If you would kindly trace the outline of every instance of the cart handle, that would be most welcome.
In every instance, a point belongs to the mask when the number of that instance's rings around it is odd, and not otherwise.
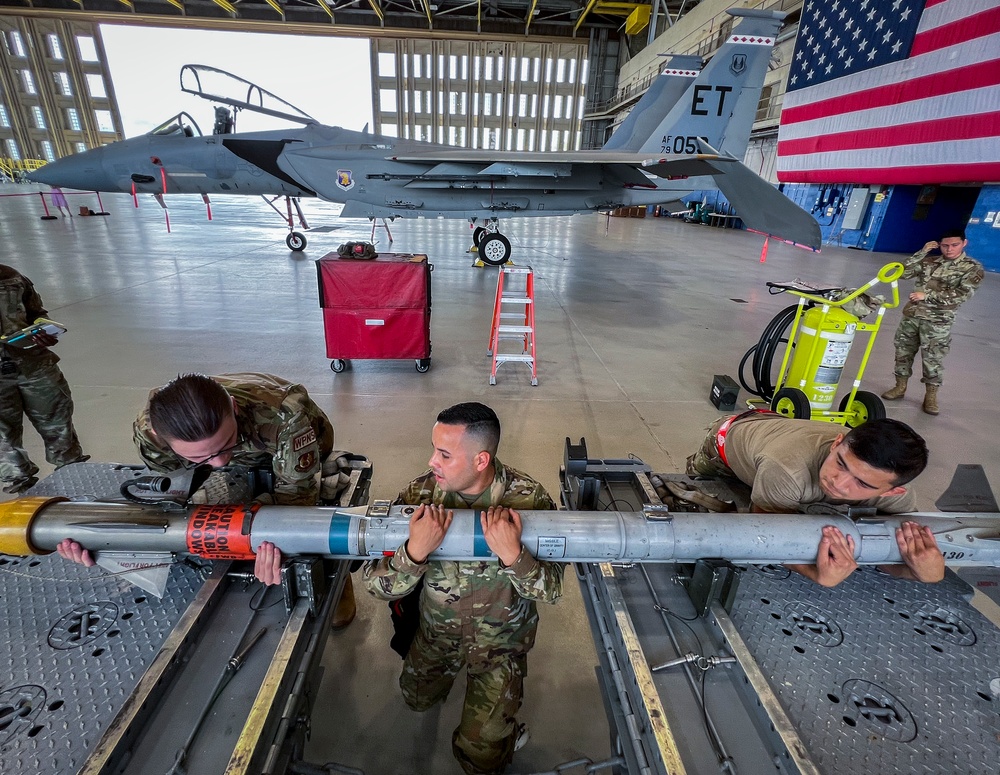
[[[898,280],[905,270],[904,265],[898,262],[891,262],[880,269],[877,276],[842,299],[834,301],[824,297],[811,294],[790,287],[785,289],[786,292],[804,299],[832,307],[841,307],[880,283],[884,283],[890,285],[892,292],[892,301],[883,305],[886,309],[895,307],[899,305]]]

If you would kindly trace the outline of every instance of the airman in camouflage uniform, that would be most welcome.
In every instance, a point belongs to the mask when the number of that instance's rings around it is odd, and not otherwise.
[[[216,456],[193,460],[183,457],[152,429],[148,403],[134,422],[134,438],[139,454],[151,469],[167,472],[179,469],[193,462],[254,467],[271,467],[275,476],[273,502],[282,505],[315,505],[319,499],[319,476],[323,462],[332,451],[334,440],[333,427],[326,415],[310,398],[304,387],[272,375],[259,373],[237,373],[211,377],[231,396],[235,419],[235,433],[230,442],[209,451],[231,453],[225,461],[216,460]]]
[[[939,241],[930,241],[908,261],[902,278],[916,278],[916,289],[910,296],[895,336],[895,386],[881,395],[888,400],[895,400],[903,397],[917,351],[921,351],[923,378],[926,388],[923,410],[932,415],[938,414],[937,394],[943,378],[943,360],[950,348],[952,327],[957,308],[971,297],[985,275],[982,264],[964,253],[967,242],[963,230],[945,232]],[[933,250],[940,250],[940,256],[928,256]]]
[[[53,337],[43,335],[28,349],[12,345],[0,347],[0,472],[6,493],[20,493],[37,483],[38,468],[29,458],[23,446],[23,417],[25,413],[44,441],[46,461],[57,467],[86,460],[72,422],[73,402],[69,386],[57,364],[60,358],[45,346],[56,343]],[[0,265],[0,332],[5,336],[13,334],[48,314],[30,280],[10,266]]]
[[[467,664],[468,682],[461,721],[452,738],[454,755],[466,773],[501,773],[509,765],[522,730],[516,722],[527,664],[527,654],[534,644],[538,618],[535,601],[553,603],[561,596],[563,565],[536,560],[520,543],[520,518],[516,509],[555,509],[554,503],[540,483],[494,458],[500,425],[491,409],[480,404],[462,404],[440,413],[433,434],[435,452],[430,461],[431,469],[411,482],[397,497],[397,504],[434,504],[417,510],[410,522],[410,539],[390,557],[367,563],[364,572],[367,589],[381,599],[396,600],[405,597],[423,579],[419,628],[405,661],[399,681],[406,704],[415,711],[424,711],[445,700],[461,667]],[[450,522],[446,509],[482,509],[484,537],[499,561],[428,561],[427,554],[441,544]],[[495,423],[495,437],[483,439],[476,429],[489,422],[474,422],[485,411]]]
[[[334,438],[333,426],[325,414],[311,399],[303,386],[266,373],[236,373],[212,377],[196,374],[183,375],[150,393],[149,400],[133,425],[134,438],[140,455],[151,469],[167,472],[195,464],[219,468],[229,465],[271,468],[275,477],[274,493],[258,496],[258,501],[283,505],[314,505],[319,502],[323,464],[331,454]],[[256,553],[255,576],[266,584],[280,584],[281,551],[269,542],[262,542]],[[335,627],[347,626],[356,614],[352,582],[349,574],[331,624]],[[81,545],[67,538],[56,547],[62,557],[91,567],[95,561]]]

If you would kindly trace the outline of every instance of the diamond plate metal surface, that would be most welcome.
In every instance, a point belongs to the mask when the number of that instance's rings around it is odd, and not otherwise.
[[[966,602],[970,588],[949,572],[944,582],[932,585],[897,579],[870,568],[860,569],[835,589],[825,589],[796,574],[787,575],[751,567],[744,573],[731,617],[821,770],[830,775],[852,772],[891,772],[924,775],[958,772],[996,775],[1000,758],[1000,694],[991,687],[1000,687],[1000,630]]]
[[[0,732],[0,772],[24,775],[63,775],[77,772],[89,753],[128,698],[171,630],[203,584],[208,572],[180,564],[172,567],[166,593],[160,601],[99,568],[86,568],[54,556],[22,558],[0,555],[0,621],[4,622],[5,634],[0,644]],[[98,500],[117,499],[120,483],[137,472],[111,464],[82,463],[62,468],[31,489],[31,495],[64,495],[75,499]]]

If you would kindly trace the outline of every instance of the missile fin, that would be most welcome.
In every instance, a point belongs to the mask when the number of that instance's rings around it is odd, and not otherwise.
[[[102,551],[96,554],[95,559],[98,565],[158,598],[163,598],[174,556],[168,552],[124,552]]]

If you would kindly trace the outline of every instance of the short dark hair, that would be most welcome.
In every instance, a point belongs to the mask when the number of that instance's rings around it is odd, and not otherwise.
[[[152,428],[158,436],[185,442],[196,442],[210,437],[217,433],[225,418],[232,415],[233,407],[231,397],[220,383],[210,377],[200,374],[183,374],[153,392],[149,402],[149,415]]]
[[[844,440],[851,452],[861,461],[875,468],[893,473],[895,477],[894,487],[903,485],[911,481],[923,471],[926,466],[928,458],[928,450],[924,439],[906,424],[897,420],[885,418],[871,420],[856,427],[847,433]]]
[[[967,239],[964,229],[951,229],[942,233],[938,241],[942,240],[946,238],[958,238],[964,241]]]
[[[481,444],[481,449],[486,451],[495,458],[499,444],[501,432],[500,422],[494,410],[484,404],[476,402],[467,402],[457,404],[440,412],[436,418],[438,423],[449,425],[459,425],[465,427],[465,432],[475,438]]]

